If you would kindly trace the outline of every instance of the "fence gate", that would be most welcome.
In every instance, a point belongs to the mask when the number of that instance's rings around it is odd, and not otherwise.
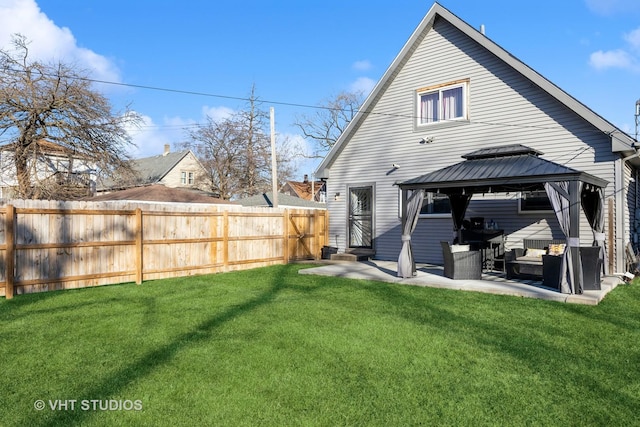
[[[288,214],[288,249],[289,259],[294,260],[315,259],[319,259],[322,245],[326,244],[327,229],[327,212],[320,210],[312,211],[294,210],[290,210]]]

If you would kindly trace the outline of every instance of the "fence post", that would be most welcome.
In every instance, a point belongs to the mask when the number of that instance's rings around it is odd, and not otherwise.
[[[5,299],[12,299],[14,294],[14,278],[15,256],[15,226],[14,222],[15,218],[15,209],[13,205],[7,205],[6,210],[5,226],[6,230],[5,235],[5,243],[6,248],[5,255],[6,258],[5,263],[6,278],[5,283]]]
[[[320,259],[319,255],[321,250],[320,241],[320,213],[318,209],[314,209],[314,244],[315,248],[314,255],[314,260]]]
[[[136,208],[135,213],[135,229],[136,251],[136,284],[141,284],[143,280],[143,229],[142,211],[140,208]]]
[[[324,241],[323,245],[330,246],[329,233],[329,211],[325,209],[323,217],[324,218],[323,225],[323,229],[324,237],[323,241]]]
[[[283,224],[282,222],[283,230],[283,263],[288,265],[289,261],[289,210],[285,208],[283,211]]]
[[[229,217],[228,212],[226,209],[223,214],[223,261],[224,271],[228,271],[229,255]]]
[[[217,222],[219,217],[216,214],[220,211],[216,210],[209,218],[210,230],[210,237],[213,239],[219,237],[218,232]],[[217,256],[218,244],[219,242],[215,240],[211,242],[209,258],[211,264],[217,264]]]

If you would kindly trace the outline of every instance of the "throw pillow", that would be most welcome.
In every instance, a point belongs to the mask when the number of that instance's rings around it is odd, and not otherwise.
[[[452,245],[451,248],[451,252],[454,253],[461,252],[465,252],[470,251],[470,245]]]
[[[563,254],[565,249],[566,244],[550,244],[549,247],[549,255],[554,255],[558,256]]]
[[[540,257],[540,258],[547,253],[545,249],[527,248],[525,254],[525,256],[530,257]]]

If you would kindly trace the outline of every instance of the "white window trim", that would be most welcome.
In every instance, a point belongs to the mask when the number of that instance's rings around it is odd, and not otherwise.
[[[415,103],[416,113],[416,126],[420,128],[440,125],[444,123],[463,122],[469,121],[468,120],[469,88],[469,79],[464,79],[450,82],[438,85],[430,86],[422,88],[416,90],[416,99]],[[448,90],[453,89],[458,87],[462,87],[463,98],[462,103],[462,117],[458,117],[450,119],[440,119],[436,121],[426,123],[422,123],[421,110],[421,97],[426,94],[437,92],[440,94],[438,104],[438,116],[442,118],[442,92]]]

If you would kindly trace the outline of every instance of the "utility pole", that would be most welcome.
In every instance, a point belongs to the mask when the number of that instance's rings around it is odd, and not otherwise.
[[[271,149],[272,171],[272,179],[273,207],[276,208],[278,207],[278,199],[277,176],[277,161],[276,157],[275,136],[275,116],[274,107],[270,107],[270,116],[271,138]]]

